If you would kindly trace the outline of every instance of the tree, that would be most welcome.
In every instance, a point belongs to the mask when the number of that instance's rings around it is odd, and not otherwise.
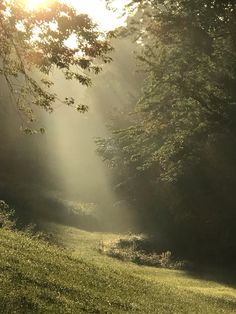
[[[57,95],[51,90],[54,83],[50,78],[50,73],[56,69],[61,70],[67,80],[75,79],[85,86],[89,86],[92,82],[88,72],[99,73],[101,69],[101,63],[105,63],[110,61],[108,53],[112,49],[107,39],[106,35],[98,31],[97,27],[86,14],[78,14],[73,8],[61,3],[56,0],[49,3],[46,7],[33,11],[27,10],[23,1],[8,0],[3,0],[0,4],[0,74],[5,79],[10,90],[15,104],[22,121],[22,125],[26,132],[31,132],[29,125],[35,121],[34,106],[40,107],[49,112],[53,112],[53,104],[57,100]],[[70,106],[75,106],[78,111],[83,112],[87,110],[87,106],[79,104],[77,106],[74,99],[70,97],[65,97],[65,99],[60,101]],[[74,41],[75,47],[70,47],[67,43],[72,37]]]
[[[235,232],[232,223],[235,219],[235,210],[236,202],[234,194],[236,168],[233,162],[236,156],[235,144],[236,98],[235,88],[236,80],[236,6],[235,1],[198,0],[193,2],[188,0],[145,1],[131,1],[130,7],[137,10],[127,29],[143,47],[139,60],[146,74],[142,97],[136,105],[129,128],[114,131],[109,139],[101,140],[99,144],[99,152],[111,167],[116,167],[123,187],[123,192],[129,200],[133,200],[144,218],[152,225],[153,231],[166,240],[167,249],[172,249],[183,256],[191,257],[220,258],[236,254],[234,242]]]

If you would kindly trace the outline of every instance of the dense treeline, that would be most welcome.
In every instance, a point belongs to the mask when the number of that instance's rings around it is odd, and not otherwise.
[[[119,119],[129,120],[128,127],[120,128],[114,123],[112,135],[108,138],[98,140],[98,151],[106,162],[113,170],[115,186],[118,194],[136,209],[142,229],[155,235],[160,250],[170,250],[182,257],[202,261],[221,262],[232,262],[236,256],[236,247],[235,243],[236,201],[234,191],[236,184],[236,131],[235,127],[236,113],[236,5],[234,1],[201,0],[195,1],[184,0],[180,1],[145,1],[134,1],[135,14],[128,25],[127,33],[131,34],[143,49],[138,58],[146,75],[141,99],[133,107],[133,114],[129,115],[120,113]]]

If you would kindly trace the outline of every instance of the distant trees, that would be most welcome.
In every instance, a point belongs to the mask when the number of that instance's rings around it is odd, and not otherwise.
[[[148,225],[145,227],[158,235],[160,245],[177,253],[190,258],[215,258],[222,260],[236,255],[236,247],[234,241],[236,234],[234,226],[236,219],[236,201],[234,194],[236,183],[236,136],[236,91],[236,5],[234,1],[218,1],[208,0],[191,1],[187,0],[177,1],[168,0],[164,1],[143,1],[131,2],[137,11],[129,24],[128,31],[134,35],[142,47],[142,52],[138,58],[146,75],[142,97],[136,105],[128,129],[114,129],[111,137],[99,141],[98,150],[109,166],[115,169],[118,179],[116,185],[122,195],[126,197],[137,209],[143,223]]]
[[[44,8],[33,11],[27,10],[23,1],[8,0],[3,0],[0,4],[0,75],[5,79],[13,97],[13,100],[21,117],[23,126],[26,132],[31,131],[28,125],[35,120],[34,111],[34,106],[40,107],[49,112],[53,112],[53,104],[57,100],[57,95],[53,92],[52,87],[54,83],[50,78],[50,73],[56,68],[62,71],[67,80],[75,79],[80,83],[87,86],[91,84],[91,80],[88,72],[99,73],[101,69],[101,62],[108,62],[111,60],[106,54],[112,49],[105,35],[98,31],[96,26],[87,15],[82,14],[78,15],[74,9],[57,1],[50,3]],[[75,104],[75,100],[68,96],[61,100],[65,105],[75,106],[78,111],[83,112],[88,109],[85,105]],[[73,45],[68,45],[68,40],[72,41]]]

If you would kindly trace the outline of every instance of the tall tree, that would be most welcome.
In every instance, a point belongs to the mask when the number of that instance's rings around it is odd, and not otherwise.
[[[110,139],[100,141],[99,150],[105,160],[121,174],[121,181],[126,197],[132,200],[155,231],[166,240],[168,246],[180,254],[191,257],[199,255],[219,258],[236,254],[236,249],[234,244],[235,232],[232,222],[236,217],[235,211],[236,201],[233,194],[236,170],[233,160],[236,156],[235,145],[236,95],[234,87],[236,83],[236,1],[218,1],[208,0],[191,1],[187,0],[145,1],[131,1],[130,8],[134,7],[135,13],[129,25],[129,31],[144,49],[138,57],[146,74],[142,97],[134,108],[136,118],[130,121],[130,127],[122,130],[115,130]]]

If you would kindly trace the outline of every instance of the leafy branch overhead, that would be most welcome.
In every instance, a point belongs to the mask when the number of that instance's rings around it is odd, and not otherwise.
[[[110,62],[111,58],[107,55],[112,49],[105,33],[98,32],[97,25],[92,22],[88,15],[82,14],[78,14],[73,8],[61,3],[57,0],[50,2],[47,7],[42,8],[33,11],[27,10],[22,1],[10,0],[11,1],[3,0],[0,4],[0,74],[6,81],[14,101],[22,120],[24,127],[36,120],[34,113],[34,106],[40,107],[49,112],[53,111],[55,101],[60,101],[68,105],[75,106],[80,113],[87,109],[87,106],[75,105],[75,101],[67,96],[64,100],[59,98],[52,90],[54,83],[50,77],[50,75],[55,69],[59,69],[67,80],[76,80],[81,84],[87,86],[91,86],[91,79],[88,73],[93,73],[98,74],[101,70],[101,64]],[[73,46],[67,43],[73,40]]]

